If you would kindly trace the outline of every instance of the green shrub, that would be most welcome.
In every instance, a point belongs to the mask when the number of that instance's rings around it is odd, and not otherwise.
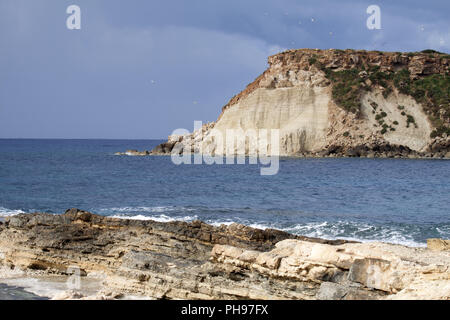
[[[317,58],[315,57],[311,57],[311,59],[310,57],[308,61],[311,67],[313,65],[317,62]]]
[[[407,115],[407,127],[408,129],[411,123],[415,125],[416,129],[417,127],[417,125],[416,125],[414,117],[410,115]]]
[[[436,137],[441,136],[445,133],[449,136],[450,136],[450,128],[447,127],[442,125],[442,126],[437,127],[436,129],[431,132],[430,137],[432,138]]]
[[[353,113],[359,113],[360,111],[361,88],[360,84],[364,81],[358,76],[359,70],[357,69],[353,69],[334,72],[327,68],[325,72],[327,77],[327,78],[331,80],[333,84],[332,95],[335,102],[346,110]]]
[[[394,74],[393,79],[394,84],[397,89],[402,93],[406,94],[410,94],[410,83],[411,83],[409,70],[405,69],[402,69]]]
[[[442,53],[432,49],[427,49],[425,50],[420,51],[423,53],[433,53],[442,54]]]

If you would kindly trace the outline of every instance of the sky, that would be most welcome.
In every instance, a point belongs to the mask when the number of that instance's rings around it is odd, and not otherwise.
[[[224,105],[266,69],[268,56],[288,49],[307,48],[361,49],[387,51],[420,51],[427,48],[450,53],[450,0],[392,0],[382,1],[338,0],[151,0],[0,0],[0,138],[149,139],[164,139],[176,129],[185,128],[192,131],[194,120],[215,121]],[[68,30],[66,22],[70,15],[66,11],[71,4],[81,8],[81,30]],[[368,30],[366,22],[370,15],[366,11],[370,5],[379,5],[381,13],[381,29]]]

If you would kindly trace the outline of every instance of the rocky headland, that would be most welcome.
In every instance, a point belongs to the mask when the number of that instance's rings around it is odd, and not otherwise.
[[[215,140],[212,132],[221,132],[225,137],[227,129],[255,130],[260,129],[280,129],[278,156],[340,157],[381,157],[450,158],[450,55],[430,50],[409,53],[354,50],[336,50],[300,49],[286,51],[269,57],[269,68],[224,106],[218,119],[187,135],[173,135],[164,143],[150,151],[128,150],[127,155],[166,155],[172,152],[180,153],[186,150],[201,153],[205,150],[214,155],[227,153]],[[232,152],[249,154],[248,140],[245,146],[236,145]]]
[[[60,215],[36,213],[9,217],[0,223],[0,266],[4,278],[10,273],[22,272],[22,277],[69,276],[71,268],[78,267],[80,276],[99,279],[97,290],[89,297],[73,290],[52,298],[67,299],[112,299],[127,295],[161,299],[356,299],[450,299],[450,241],[430,238],[427,248],[415,248],[384,243],[360,243],[341,240],[328,240],[303,237],[272,229],[260,230],[237,224],[215,227],[199,221],[167,223],[109,218],[76,209],[71,209]]]

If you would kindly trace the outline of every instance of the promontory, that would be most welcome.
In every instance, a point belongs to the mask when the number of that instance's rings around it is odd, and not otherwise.
[[[189,134],[169,136],[168,141],[147,152],[127,152],[132,155],[169,154],[173,151],[180,153],[188,149],[194,153],[205,149],[214,154],[226,153],[211,137],[212,132],[222,132],[225,137],[228,129],[256,130],[261,129],[279,129],[279,147],[276,153],[281,156],[308,156],[331,157],[341,156],[358,157],[409,157],[450,158],[450,55],[430,50],[419,52],[389,52],[354,50],[338,50],[300,49],[286,51],[269,57],[269,68],[223,107],[217,121],[209,123]],[[235,145],[234,154],[249,153],[248,141],[245,146]]]

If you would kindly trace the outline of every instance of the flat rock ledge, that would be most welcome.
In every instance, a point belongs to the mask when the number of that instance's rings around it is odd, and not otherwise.
[[[450,252],[446,246],[447,242],[431,241],[433,249],[409,247],[383,243],[360,243],[341,240],[327,240],[297,236],[273,229],[261,230],[237,224],[217,227],[200,222],[172,222],[166,223],[108,218],[76,209],[71,209],[60,215],[36,213],[9,217],[0,223],[0,267],[10,269],[18,269],[28,274],[64,275],[71,266],[79,266],[82,276],[102,274],[103,283],[99,291],[110,298],[126,295],[144,296],[156,299],[331,299],[339,300],[360,299],[450,299]],[[84,298],[74,291],[55,298],[68,299],[79,299]]]

